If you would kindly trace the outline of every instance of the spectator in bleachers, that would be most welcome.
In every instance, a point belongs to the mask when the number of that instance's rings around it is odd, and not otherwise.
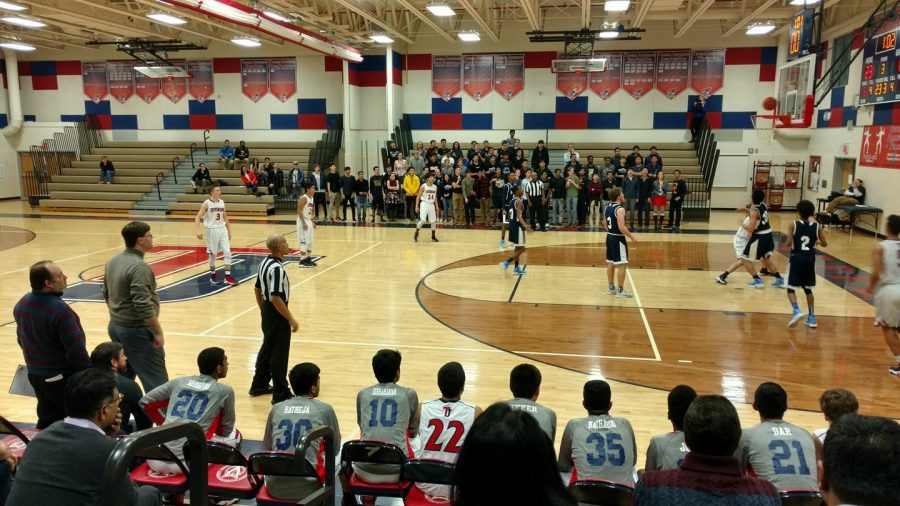
[[[315,191],[313,196],[315,211],[315,218],[317,222],[319,219],[319,211],[320,205],[323,210],[324,218],[328,219],[327,190],[327,183],[326,176],[321,172],[321,168],[319,164],[315,164],[312,171],[307,177],[306,181],[315,186]]]
[[[338,218],[338,210],[341,200],[341,176],[339,175],[335,164],[331,163],[328,168],[328,172],[326,175],[326,180],[328,192],[328,199],[329,209],[327,214],[333,224]]]
[[[900,427],[897,422],[886,418],[849,414],[840,418],[832,427],[824,444],[823,458],[820,462],[820,489],[826,505],[831,506],[845,505],[872,506],[900,506],[900,495],[898,491],[897,478],[900,474]]]
[[[587,417],[570,420],[565,427],[559,452],[558,463],[561,472],[572,472],[571,481],[600,479],[634,487],[636,475],[635,468],[637,456],[635,436],[630,422],[626,418],[610,416],[612,406],[610,385],[602,380],[591,380],[586,382],[583,388],[583,407],[588,413]]]
[[[429,172],[433,174],[437,177],[442,173],[441,169],[444,164],[438,160],[437,153],[433,154],[426,160],[423,172],[416,175],[420,177],[424,177],[425,173]],[[398,173],[398,179],[400,176]]]
[[[414,151],[419,153],[421,157],[425,158],[426,157],[425,153],[426,149],[423,142],[419,141],[420,142],[417,142],[415,146]]]
[[[219,151],[219,160],[222,165],[223,169],[234,169],[234,148],[230,145],[230,141],[226,139],[223,145]]]
[[[542,231],[546,232],[548,230],[549,222],[549,216],[551,197],[551,188],[549,178],[549,171],[540,172],[540,180],[542,184],[542,192],[541,201],[542,205],[538,216],[538,220]]]
[[[662,156],[658,153],[657,147],[654,145],[650,147],[650,152],[648,158],[652,159],[655,155],[657,162],[662,169],[663,165],[663,160]]]
[[[690,142],[695,143],[699,138],[699,134],[706,114],[704,108],[705,102],[702,97],[698,97],[692,107],[690,129],[691,137]]]
[[[466,226],[472,227],[475,223],[476,210],[479,206],[478,198],[475,192],[475,179],[472,171],[466,171],[462,181],[462,190],[463,202],[465,210],[465,216]]]
[[[468,160],[472,160],[475,155],[481,155],[481,150],[479,145],[477,141],[473,140],[470,144],[470,148],[467,150],[466,157]]]
[[[354,203],[355,197],[354,192],[356,183],[356,179],[351,174],[352,169],[349,167],[344,167],[344,173],[340,178],[342,213],[342,221],[346,222],[346,213],[348,206],[351,210],[352,218],[355,223],[356,220],[356,209]]]
[[[280,195],[284,195],[285,191],[285,175],[283,171],[280,167],[277,162],[272,162],[273,170],[273,174],[272,179],[270,182],[270,188],[272,188],[271,194]]]
[[[619,147],[615,147],[614,152],[611,158],[611,163],[616,166],[617,169],[624,166],[623,159],[622,161],[623,156]]]
[[[241,167],[241,179],[243,186],[253,194],[257,193],[258,184],[258,180],[255,173],[246,167]]]
[[[546,164],[543,160],[541,160],[538,165],[534,168],[540,176],[546,174],[548,178],[552,177],[552,173],[549,169]]]
[[[264,188],[268,191],[268,177],[266,169],[266,165],[259,165],[254,171],[257,181],[257,186]]]
[[[100,173],[100,184],[111,184],[115,173],[115,169],[113,164],[106,155],[102,155],[99,163]]]
[[[206,434],[208,440],[226,444],[235,447],[241,444],[241,433],[235,429],[236,416],[234,391],[231,386],[224,384],[219,381],[227,376],[229,366],[227,357],[223,348],[211,347],[202,350],[197,357],[199,375],[176,378],[147,392],[139,403],[148,415],[160,426],[180,420],[196,422]],[[181,474],[178,464],[171,462],[149,460],[148,464],[151,469],[159,473],[172,474]],[[177,458],[184,460],[183,447],[185,439],[165,443]]]
[[[358,171],[357,178],[354,183],[355,210],[354,221],[358,224],[362,224],[366,223],[366,217],[369,199],[369,183],[367,179],[365,179],[363,171]],[[374,218],[374,211],[373,213],[373,220]]]
[[[588,185],[589,211],[589,227],[597,227],[605,223],[605,219],[603,216],[603,206],[604,186],[599,174],[594,173]]]
[[[625,178],[618,182],[622,189],[623,193],[626,213],[629,219],[629,229],[634,228],[634,222],[637,206],[637,202],[640,183],[640,179],[635,176],[634,172],[630,169],[628,169]]]
[[[688,192],[686,182],[682,178],[682,173],[677,168],[674,172],[674,179],[672,185],[672,192],[669,211],[669,219],[668,226],[675,232],[680,232],[680,227],[682,216],[682,211],[684,199]]]
[[[452,158],[458,162],[465,158],[460,144],[457,140],[452,143],[451,151],[449,153]]]
[[[652,203],[653,187],[654,180],[650,178],[647,169],[639,169],[640,177],[638,181],[636,209],[638,216],[638,225],[640,229],[646,230],[649,226]]]
[[[287,185],[288,193],[296,197],[301,192],[304,187],[306,182],[304,178],[304,171],[299,165],[298,161],[294,161],[293,163],[287,179]]]
[[[245,143],[245,141],[241,140],[238,147],[234,149],[234,159],[242,163],[246,162],[249,158],[250,152]]]
[[[405,198],[405,215],[408,220],[417,220],[415,205],[416,197],[418,193],[421,183],[420,177],[416,175],[412,169],[408,169],[403,181],[402,185]]]
[[[432,139],[429,144],[429,147],[426,149],[425,154],[425,158],[430,159],[433,155],[437,156],[438,154],[438,148],[435,140]]]
[[[392,140],[389,143],[387,150],[388,157],[388,161],[389,165],[393,165],[395,161],[399,159],[402,154],[402,152],[398,147],[396,142]]]
[[[780,506],[781,502],[776,489],[764,480],[742,474],[740,464],[734,456],[741,438],[741,427],[737,412],[729,400],[719,395],[698,396],[690,405],[684,417],[684,439],[690,450],[679,468],[655,471],[647,469],[637,486],[634,499],[635,506],[706,505],[727,504],[737,506]]]
[[[193,193],[197,194],[197,186],[200,185],[202,194],[208,193],[208,187],[213,184],[209,171],[205,163],[201,162],[191,178],[191,184],[193,189]]]
[[[502,222],[502,216],[501,216],[504,200],[504,189],[506,182],[501,169],[498,167],[492,169],[492,174],[490,178],[492,207],[493,210],[492,215],[491,226],[499,220]]]
[[[118,441],[114,436],[118,433],[121,417],[117,408],[121,398],[112,372],[92,368],[73,374],[65,388],[66,417],[34,436],[18,466],[15,479],[6,506],[60,505],[71,506],[95,506],[103,503],[104,494],[116,493],[121,504],[143,506],[160,505],[162,501],[160,491],[150,487],[136,487],[128,474],[122,473],[112,490],[104,489],[105,466]]]
[[[566,179],[566,200],[567,222],[567,227],[574,227],[577,223],[577,214],[579,194],[581,186],[581,180],[575,172],[574,167],[569,166],[567,170],[568,171],[568,175]]]
[[[426,160],[422,156],[420,151],[413,151],[411,157],[408,161],[408,167],[412,167],[417,175],[421,175],[422,172],[425,166]],[[386,170],[386,174],[392,172],[391,170]],[[404,172],[405,175],[405,169]]]
[[[388,220],[390,222],[395,222],[398,216],[398,212],[402,213],[403,207],[401,192],[401,183],[397,178],[395,173],[391,172],[388,176],[385,186],[385,204]]]
[[[615,178],[613,172],[605,172],[605,178],[602,182],[603,188],[603,202],[600,214],[600,222],[598,226],[604,226],[603,219],[604,221],[603,212],[607,206],[613,202],[610,196],[610,191],[614,188],[619,187]]]
[[[65,416],[65,389],[68,380],[75,372],[91,367],[85,343],[85,335],[79,317],[71,307],[62,300],[62,295],[67,286],[67,278],[59,266],[48,260],[35,262],[29,269],[29,279],[31,290],[16,303],[13,312],[16,328],[17,341],[24,356],[29,384],[33,387],[37,401],[37,429],[44,429]]]
[[[459,226],[465,224],[465,216],[463,192],[462,187],[463,177],[460,169],[456,168],[451,178],[452,190],[453,224]]]
[[[447,141],[444,137],[440,140],[440,144],[437,151],[439,157],[447,156],[450,152],[450,146],[448,146]]]
[[[589,185],[591,181],[591,177],[583,166],[578,172],[579,177],[581,184],[578,197],[578,225],[583,226],[586,224],[589,210]]]
[[[436,184],[438,187],[438,195],[441,205],[436,209],[438,218],[440,220],[444,223],[452,224],[453,216],[453,203],[452,199],[453,195],[453,185],[451,175],[447,174],[443,174],[440,179]]]
[[[261,169],[260,164],[258,158],[254,158],[250,161],[249,165],[249,169],[255,173],[258,173]]]
[[[592,177],[595,174],[600,174],[600,168],[594,163],[594,159],[593,155],[589,155],[586,162],[585,167],[584,165],[588,177]]]
[[[515,130],[510,130],[509,132],[509,136],[506,140],[506,141],[510,147],[514,149],[515,148],[517,143],[520,143],[520,140],[515,136],[516,132]]]
[[[815,490],[818,484],[816,462],[817,452],[814,437],[804,429],[782,420],[787,408],[787,394],[781,386],[772,382],[766,382],[759,385],[754,394],[753,409],[759,412],[761,423],[742,432],[740,458],[743,468],[753,475],[769,481],[780,491],[791,490]]]
[[[369,179],[369,188],[371,200],[370,205],[372,213],[371,223],[376,223],[376,216],[381,217],[383,222],[385,209],[384,188],[384,178],[380,173],[380,169],[377,165],[372,168],[373,174]]]
[[[838,419],[845,415],[858,412],[859,406],[857,398],[851,391],[842,388],[826,389],[820,396],[819,403],[824,417],[830,426],[834,424]],[[828,432],[828,428],[822,428],[814,431],[813,434],[821,443],[824,443]]]
[[[644,164],[644,162],[643,158],[639,154],[634,160],[634,164],[632,167],[636,172],[640,172],[641,170],[646,168]],[[655,179],[655,176],[651,176],[652,179]],[[648,173],[649,175],[649,171],[648,169]]]
[[[672,432],[655,436],[651,440],[647,451],[644,472],[668,469],[677,469],[683,461],[689,450],[685,442],[684,429],[684,419],[688,409],[697,395],[692,387],[685,385],[678,385],[670,391],[667,398],[668,410],[667,416],[672,425]]]
[[[395,171],[400,172],[401,170],[404,174],[409,167],[409,164],[402,152],[398,152],[396,157],[392,163]]]
[[[557,424],[557,417],[555,411],[536,402],[540,395],[542,377],[538,368],[530,364],[520,364],[513,368],[510,374],[509,387],[514,399],[505,402],[515,410],[527,412],[537,420],[539,425],[549,438],[551,442],[555,440]]]
[[[575,149],[575,144],[569,143],[566,151],[563,155],[563,160],[564,164],[568,166],[574,162],[580,161],[580,157],[579,153]]]
[[[273,405],[268,416],[263,442],[266,450],[293,453],[304,435],[312,428],[322,426],[329,427],[334,435],[332,454],[338,456],[341,446],[341,434],[337,417],[332,406],[317,399],[321,391],[320,368],[312,363],[299,363],[292,368],[288,377],[294,397]],[[319,485],[317,478],[273,476],[265,476],[266,488],[273,497],[284,500],[299,501],[316,490]],[[307,463],[315,469],[320,476],[324,476],[325,466],[323,459],[325,454],[324,442],[310,444],[306,454]]]
[[[491,182],[483,167],[478,166],[476,169],[478,174],[475,183],[475,191],[478,202],[480,220],[482,225],[486,226],[490,226],[491,190]]]
[[[665,174],[661,171],[659,171],[653,184],[652,202],[654,229],[659,232],[663,226],[665,211],[669,189],[669,183],[665,181]]]
[[[127,358],[123,347],[120,343],[109,341],[100,344],[91,352],[90,359],[93,367],[99,369],[108,371],[112,370],[116,380],[118,390],[122,395],[122,399],[119,405],[119,409],[122,415],[121,429],[127,433],[152,427],[152,422],[140,406],[140,401],[143,396],[143,391],[133,379],[126,376],[127,366]],[[130,424],[132,415],[134,419],[134,425]]]
[[[496,403],[489,407],[475,420],[459,455],[451,494],[453,506],[492,506],[505,505],[528,506],[574,506],[578,504],[565,487],[559,476],[552,441],[545,437],[535,419],[525,412],[515,410],[503,403]]]
[[[10,490],[12,483],[12,475],[15,470],[18,460],[12,453],[8,446],[5,442],[0,441],[0,506],[5,506]]]
[[[604,180],[607,173],[612,173],[615,177],[616,171],[616,166],[612,162],[611,157],[604,157],[602,167],[603,172],[603,176]]]
[[[532,151],[531,161],[531,165],[535,167],[539,167],[542,160],[545,164],[548,168],[550,163],[549,156],[549,152],[546,148],[543,140],[538,140],[536,147]]]
[[[626,158],[626,166],[630,168],[637,166],[642,166],[643,164],[642,162],[643,158],[641,154],[641,149],[638,145],[634,145],[631,152]],[[642,159],[639,163],[638,158]]]
[[[501,143],[500,147],[497,151],[497,157],[501,160],[505,155],[508,159],[512,160],[514,156],[514,151],[510,147],[508,141],[504,140]]]
[[[651,155],[645,165],[649,172],[650,176],[655,178],[657,174],[663,171],[662,164],[658,162],[658,157],[655,155]]]
[[[567,191],[567,180],[563,175],[561,169],[556,169],[552,179],[550,181],[550,185],[551,189],[550,194],[552,211],[552,215],[550,222],[557,227],[562,225],[564,205]]]
[[[632,170],[627,167],[627,163],[625,157],[619,157],[619,163],[616,167],[616,178],[620,186],[623,184],[623,180],[627,175],[628,170]]]
[[[402,357],[398,351],[383,349],[377,352],[372,360],[372,367],[377,383],[358,392],[357,399],[357,421],[360,431],[360,439],[384,442],[398,446],[407,458],[411,458],[409,441],[418,435],[420,411],[417,393],[414,389],[398,385]],[[370,483],[393,483],[399,480],[399,466],[368,464],[354,464],[354,470],[361,479]]]
[[[515,169],[522,170],[527,170],[528,166],[528,161],[525,157],[524,150],[520,149],[515,149],[513,152],[513,165]]]

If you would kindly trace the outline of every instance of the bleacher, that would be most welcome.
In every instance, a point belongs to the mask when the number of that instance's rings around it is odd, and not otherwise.
[[[681,170],[685,178],[702,178],[700,163],[691,143],[655,143],[659,155],[663,160],[663,167],[665,172],[670,175],[676,169]],[[619,147],[622,155],[626,157],[632,153],[632,146],[641,145],[641,153],[645,161],[649,160],[651,143],[619,143],[601,142],[599,143],[575,143],[575,149],[579,154],[581,163],[585,164],[588,156],[593,156],[595,164],[600,165],[605,157],[612,157],[615,147]],[[558,152],[562,153],[568,148],[566,143],[551,142],[547,144],[547,148],[551,153]],[[530,147],[528,155],[530,156]]]

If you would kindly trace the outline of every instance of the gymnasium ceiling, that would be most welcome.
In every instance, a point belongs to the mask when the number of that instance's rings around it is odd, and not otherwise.
[[[745,28],[755,22],[772,20],[777,28],[775,35],[785,32],[788,19],[800,9],[785,0],[632,0],[629,11],[615,15],[605,12],[603,0],[446,0],[457,15],[444,18],[434,16],[424,8],[431,0],[232,0],[262,11],[274,11],[284,15],[300,27],[365,51],[374,45],[369,38],[374,32],[388,35],[410,52],[415,52],[417,47],[453,43],[453,49],[459,49],[456,33],[475,29],[484,41],[512,40],[528,45],[525,33],[534,30],[576,30],[586,27],[597,29],[605,21],[615,21],[629,27],[646,28],[645,38],[659,32],[676,40],[692,33],[714,34],[721,37],[720,46],[727,46],[731,40],[744,36]],[[48,25],[44,29],[21,28],[0,21],[0,39],[27,42],[41,49],[65,51],[76,47],[82,49],[87,41],[112,41],[123,38],[179,39],[204,45],[227,43],[235,36],[253,36],[265,46],[293,46],[289,42],[243,27],[173,6],[162,0],[7,0],[29,8],[19,14],[39,19]],[[825,2],[826,33],[852,28],[861,25],[877,3],[873,0],[819,0]],[[146,14],[160,11],[174,13],[188,21],[177,28],[147,19]],[[0,8],[0,17],[15,14]]]

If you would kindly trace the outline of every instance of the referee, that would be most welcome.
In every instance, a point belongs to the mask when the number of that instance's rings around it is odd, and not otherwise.
[[[260,265],[255,286],[255,297],[261,312],[263,342],[257,356],[254,375],[249,392],[251,396],[272,394],[272,405],[292,397],[286,380],[291,333],[298,331],[298,324],[288,308],[290,285],[287,274],[282,263],[285,255],[290,251],[286,239],[281,235],[272,235],[265,241],[270,254]],[[271,378],[273,386],[268,386]]]
[[[530,172],[530,179],[525,185],[525,192],[527,196],[528,206],[527,210],[530,215],[530,223],[533,230],[539,230],[542,224],[539,217],[543,216],[543,208],[544,204],[542,200],[543,196],[543,189],[544,183],[538,179],[537,171],[536,172]]]

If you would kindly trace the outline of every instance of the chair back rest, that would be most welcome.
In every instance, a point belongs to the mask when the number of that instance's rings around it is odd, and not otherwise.
[[[297,455],[289,453],[271,452],[259,452],[250,456],[249,463],[250,472],[257,475],[288,476],[318,478],[315,468],[301,455]]]
[[[633,501],[634,491],[632,488],[613,482],[601,480],[585,480],[573,483],[569,488],[575,496],[579,503],[602,506],[630,506]]]
[[[778,493],[781,499],[781,504],[784,506],[820,506],[824,503],[821,494],[816,490],[792,490]]]
[[[4,417],[0,416],[0,434],[7,434],[14,435],[27,445],[31,440],[11,422]]]
[[[405,482],[426,483],[444,485],[452,485],[455,467],[456,465],[442,461],[429,459],[410,459],[405,462],[401,470],[401,474],[400,481]]]
[[[353,440],[345,443],[342,448],[341,457],[341,463],[348,464],[355,462],[359,463],[384,464],[402,465],[407,459],[400,448],[393,444],[376,441],[369,441]]]
[[[219,442],[207,441],[208,459],[208,463],[215,464],[248,467],[248,460],[239,450],[231,446]],[[190,458],[188,445],[185,445],[183,450],[186,460]]]
[[[175,455],[171,449],[164,444],[160,444],[146,447],[136,452],[134,456],[136,458],[151,460],[157,460],[175,463],[186,477],[191,476],[184,462]],[[187,459],[187,454],[185,454],[185,459]]]

